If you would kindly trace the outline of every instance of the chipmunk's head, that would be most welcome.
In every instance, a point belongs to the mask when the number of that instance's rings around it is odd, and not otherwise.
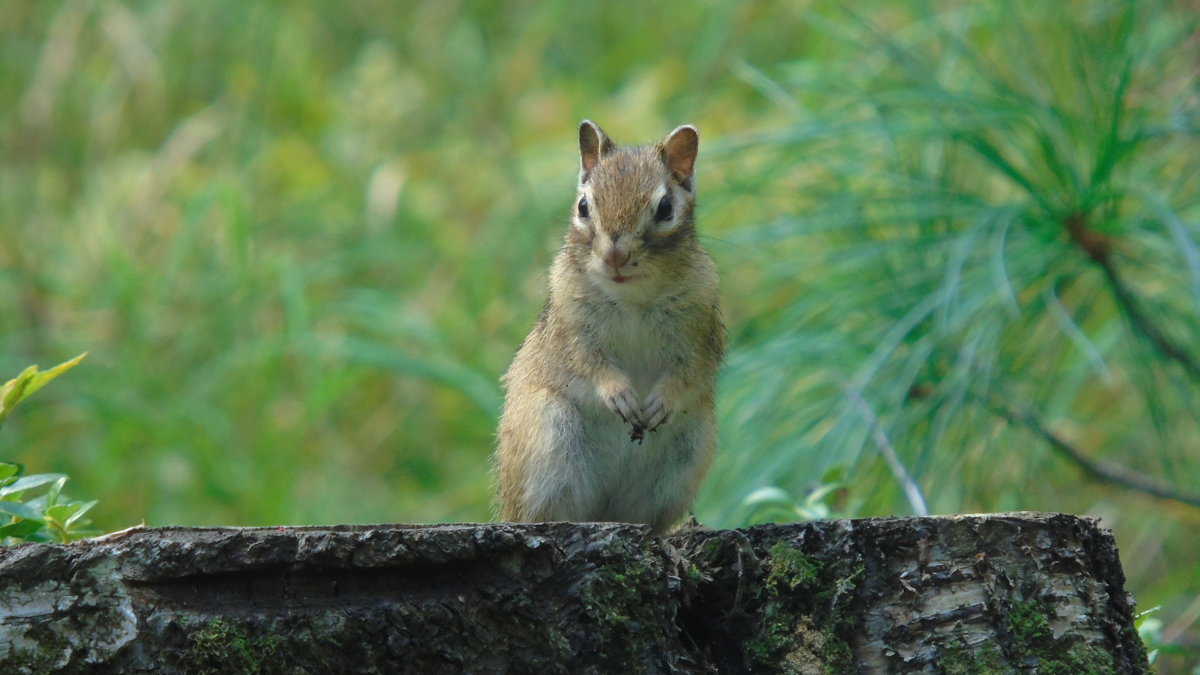
[[[567,243],[573,260],[595,284],[616,297],[651,295],[676,267],[687,262],[690,250],[695,247],[694,204],[694,165],[698,149],[698,133],[694,126],[679,126],[657,145],[619,149],[595,123],[585,120],[579,130],[581,165],[578,193],[573,209]]]

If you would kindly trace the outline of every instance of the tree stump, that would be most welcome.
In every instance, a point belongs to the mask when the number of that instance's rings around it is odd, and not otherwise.
[[[839,520],[685,532],[665,539],[648,538],[641,526],[597,523],[488,524],[249,528],[144,528],[68,545],[32,544],[0,549],[0,660],[6,672],[161,672],[664,673],[668,672],[917,673],[1149,673],[1113,539],[1095,520],[1052,514],[1014,513],[970,516]]]

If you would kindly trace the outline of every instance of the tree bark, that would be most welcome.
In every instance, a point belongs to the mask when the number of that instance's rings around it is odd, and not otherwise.
[[[0,550],[0,660],[6,672],[440,672],[634,673],[698,672],[889,673],[1149,673],[1113,539],[1095,520],[1053,514],[1015,513],[974,516],[858,519],[685,532],[665,539],[648,538],[638,525],[573,523],[265,528],[145,528],[69,545],[30,544]]]

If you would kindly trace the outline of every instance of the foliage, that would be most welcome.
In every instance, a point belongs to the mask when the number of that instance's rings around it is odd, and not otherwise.
[[[720,267],[732,346],[718,391],[723,447],[696,508],[702,522],[729,526],[760,518],[910,513],[913,483],[934,513],[1034,509],[1101,515],[1117,535],[1135,597],[1159,605],[1170,633],[1199,589],[1194,508],[1185,500],[1200,467],[1195,336],[1200,330],[1200,175],[1192,169],[1198,148],[1197,13],[1184,1],[753,3],[427,3],[51,2],[15,0],[0,4],[0,86],[17,95],[0,115],[0,218],[0,256],[0,369],[92,347],[93,367],[47,413],[35,406],[5,428],[0,456],[47,462],[117,509],[166,524],[476,520],[489,517],[489,462],[500,374],[536,316],[575,178],[574,124],[589,116],[622,141],[649,141],[684,121],[701,127],[699,226]],[[773,485],[775,501],[747,499]]]
[[[60,474],[39,474],[22,476],[24,468],[17,464],[0,462],[0,544],[8,544],[14,541],[55,541],[64,543],[96,533],[85,528],[91,523],[83,517],[98,501],[85,502],[69,500],[61,493],[68,476]],[[41,371],[35,366],[28,367],[17,377],[5,383],[0,389],[0,427],[16,406],[59,375],[81,362],[87,354],[82,354],[47,371]],[[34,497],[30,492],[43,490],[43,494]]]
[[[940,511],[955,511],[991,485],[1021,487],[1055,458],[1043,451],[1022,453],[1020,463],[990,449],[1018,447],[1040,439],[999,413],[1017,405],[1050,418],[1076,418],[1071,439],[1079,438],[1106,456],[1118,442],[1150,448],[1165,477],[1196,470],[1194,377],[1146,339],[1141,321],[1124,307],[1106,266],[1117,268],[1124,286],[1147,287],[1147,297],[1137,299],[1177,344],[1200,329],[1200,295],[1193,295],[1200,271],[1188,262],[1194,246],[1197,181],[1182,177],[1183,147],[1197,148],[1193,101],[1166,95],[1183,82],[1158,77],[1176,63],[1170,49],[1190,34],[1186,20],[1171,29],[1149,8],[1118,2],[1080,11],[1062,4],[1023,8],[997,4],[918,18],[890,35],[855,15],[849,31],[858,44],[878,44],[851,63],[825,65],[846,70],[814,81],[806,68],[775,87],[802,100],[822,94],[837,117],[805,121],[787,130],[740,140],[738,146],[771,146],[779,156],[746,180],[783,182],[769,176],[786,171],[799,187],[780,218],[738,231],[738,243],[779,248],[769,278],[778,305],[750,323],[726,373],[726,402],[737,421],[736,440],[769,430],[768,451],[744,455],[731,475],[810,478],[831,463],[859,463],[872,444],[863,415],[839,390],[860,390],[917,476],[947,476],[968,465],[959,485],[942,484],[932,495]],[[807,468],[794,463],[798,441],[819,461]],[[895,500],[885,480],[868,511]],[[1016,490],[1003,490],[987,499],[1020,503]],[[820,157],[794,169],[796,157]]]
[[[775,522],[788,522],[827,519],[846,516],[837,507],[837,500],[847,489],[846,484],[839,481],[823,483],[807,492],[801,500],[777,486],[766,486],[756,489],[745,497],[739,506],[737,520],[748,525]],[[835,469],[831,474],[841,473]]]
[[[62,493],[62,489],[69,477],[61,474],[36,474],[23,476],[23,466],[10,463],[0,463],[0,544],[10,544],[16,541],[65,543],[98,534],[98,530],[87,529],[91,522],[83,516],[97,504],[97,500],[85,502],[67,499]],[[43,494],[33,496],[30,492],[43,490]]]
[[[86,353],[54,367],[47,371],[40,371],[36,365],[28,367],[15,378],[5,383],[0,389],[0,427],[18,404],[35,393],[49,382],[67,370],[74,367],[86,357]]]

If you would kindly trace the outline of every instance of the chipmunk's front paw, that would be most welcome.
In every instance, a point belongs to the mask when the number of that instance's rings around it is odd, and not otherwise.
[[[643,404],[641,416],[646,430],[652,431],[669,421],[674,411],[674,406],[669,402],[668,398],[660,388],[656,388]]]
[[[627,379],[623,381],[615,381],[603,384],[599,388],[599,395],[609,409],[620,417],[626,422],[636,427],[644,426],[640,415],[637,395]]]

